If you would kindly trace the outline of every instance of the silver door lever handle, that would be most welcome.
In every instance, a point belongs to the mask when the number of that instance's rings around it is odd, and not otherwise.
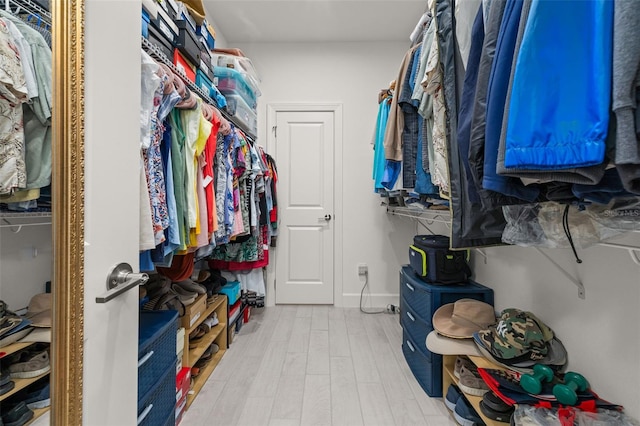
[[[133,273],[133,270],[129,264],[125,263],[120,263],[112,268],[108,276],[106,285],[108,291],[102,295],[96,298],[96,303],[106,303],[109,301],[133,288],[146,283],[149,279],[149,276],[145,273]]]

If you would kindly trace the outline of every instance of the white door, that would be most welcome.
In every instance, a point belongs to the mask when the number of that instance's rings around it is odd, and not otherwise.
[[[109,269],[120,262],[128,262],[137,273],[139,260],[138,248],[139,242],[140,80],[141,57],[140,50],[140,17],[140,1],[123,1],[85,0],[85,259],[83,424],[92,426],[135,425],[137,417],[138,301],[139,297],[137,287],[106,303],[98,304],[95,299],[106,292],[106,280]]]
[[[335,119],[333,111],[276,111],[276,141],[274,153],[278,169],[278,187],[277,200],[280,219],[276,266],[275,302],[281,304],[334,304],[334,226],[335,217],[334,206],[334,163]]]

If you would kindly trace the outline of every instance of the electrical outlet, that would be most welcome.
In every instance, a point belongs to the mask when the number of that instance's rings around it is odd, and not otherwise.
[[[368,266],[365,264],[358,264],[358,275],[364,275],[368,274]]]

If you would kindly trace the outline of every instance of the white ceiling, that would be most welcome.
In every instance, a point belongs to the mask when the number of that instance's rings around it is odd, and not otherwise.
[[[207,15],[212,19],[229,43],[284,42],[338,42],[361,41],[405,41],[409,44],[409,36],[426,8],[427,0],[262,0],[255,1],[243,0],[221,1],[217,0],[204,0]]]

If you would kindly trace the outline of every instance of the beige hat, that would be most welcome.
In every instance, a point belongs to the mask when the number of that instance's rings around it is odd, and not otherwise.
[[[436,331],[444,336],[452,338],[473,338],[473,333],[485,329],[490,325],[496,323],[495,313],[493,307],[486,303],[472,299],[461,299],[453,303],[444,305],[437,309],[433,316],[433,326]]]
[[[51,327],[52,319],[52,313],[51,308],[52,304],[51,299],[51,293],[40,293],[42,294],[37,294],[31,298],[25,317],[31,321],[31,325],[35,327]]]
[[[456,355],[483,356],[474,341],[469,339],[455,339],[443,336],[435,331],[431,331],[427,336],[426,341],[427,348],[430,352],[443,355]]]

